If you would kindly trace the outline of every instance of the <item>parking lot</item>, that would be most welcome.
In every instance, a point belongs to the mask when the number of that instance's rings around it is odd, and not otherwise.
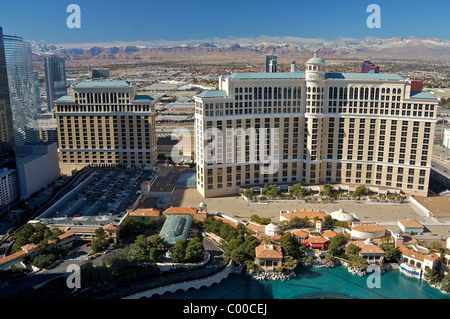
[[[89,226],[96,225],[103,226],[109,223],[119,223],[124,216],[127,208],[135,202],[141,191],[141,182],[152,179],[154,175],[154,170],[130,169],[95,169],[87,176],[85,180],[80,182],[78,187],[72,190],[62,202],[62,204],[52,206],[37,219],[50,225],[70,225]]]

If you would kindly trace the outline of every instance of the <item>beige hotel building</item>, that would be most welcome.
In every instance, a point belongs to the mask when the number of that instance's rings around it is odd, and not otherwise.
[[[326,73],[326,62],[316,55],[307,61],[305,71],[297,71],[293,62],[291,72],[279,73],[238,73],[219,77],[219,90],[202,92],[195,97],[195,153],[197,165],[197,189],[205,198],[238,193],[240,188],[266,184],[291,185],[299,182],[303,185],[316,185],[325,183],[359,185],[400,190],[407,194],[427,195],[438,100],[430,93],[417,90],[417,83],[396,74],[376,73]],[[264,155],[269,155],[277,165],[273,171],[263,171],[271,164]]]
[[[155,100],[148,95],[138,95],[136,85],[126,81],[85,81],[71,86],[71,96],[65,96],[55,101],[55,116],[57,121],[58,139],[58,154],[61,173],[69,176],[73,170],[82,168],[88,165],[101,166],[113,166],[119,164],[129,166],[144,167],[155,163],[157,154],[156,145],[155,120]]]

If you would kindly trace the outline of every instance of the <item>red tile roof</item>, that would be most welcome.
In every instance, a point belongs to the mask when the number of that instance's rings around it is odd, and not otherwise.
[[[338,233],[334,231],[330,230],[326,230],[322,232],[322,235],[327,238],[330,239],[336,236]]]
[[[299,210],[295,209],[291,211],[289,210],[288,210],[280,215],[283,217],[287,219],[288,220],[292,220],[292,218],[297,217],[302,219],[304,218],[313,219],[316,217],[323,220],[328,214],[324,211],[318,210],[317,211],[312,209],[310,210],[304,210],[306,209]]]
[[[171,208],[167,208],[164,212],[164,214],[193,214],[197,213],[198,209],[199,208],[191,207],[169,207]]]
[[[424,227],[421,223],[414,219],[402,219],[397,221],[404,226],[406,228],[422,228]]]
[[[309,233],[305,231],[301,230],[294,230],[293,232],[292,230],[292,235],[299,238],[307,238],[309,235]]]
[[[159,209],[151,208],[148,209],[137,209],[129,213],[129,216],[137,217],[141,216],[145,216],[147,217],[152,216],[156,217],[160,215],[161,213],[161,212]]]
[[[353,244],[359,247],[360,249],[359,253],[364,255],[369,254],[384,254],[384,250],[380,247],[372,243],[369,244],[364,241],[352,241],[348,243],[347,243],[346,247],[347,247],[351,244]]]
[[[281,246],[275,244],[267,245],[264,242],[255,248],[256,258],[283,258],[283,255],[281,250]]]
[[[323,244],[329,241],[328,240],[328,239],[322,236],[318,237],[308,237],[306,240],[306,242],[308,242],[312,244]]]
[[[413,250],[411,250],[404,245],[401,245],[401,246],[397,248],[401,251],[402,255],[406,256],[407,257],[422,261],[422,262],[426,259],[434,261],[435,260],[439,259],[439,256],[435,253],[431,253],[427,255]]]

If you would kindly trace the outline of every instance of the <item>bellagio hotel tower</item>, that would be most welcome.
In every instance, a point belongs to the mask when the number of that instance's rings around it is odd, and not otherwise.
[[[405,193],[426,196],[430,174],[434,129],[436,120],[438,99],[429,92],[423,92],[420,84],[395,74],[379,73],[326,73],[326,62],[316,55],[306,62],[305,71],[297,71],[293,61],[290,72],[237,73],[219,77],[219,90],[201,92],[195,98],[195,156],[197,164],[197,189],[205,198],[239,193],[240,188],[270,184],[291,185],[299,182],[303,185],[338,184],[400,190]]]

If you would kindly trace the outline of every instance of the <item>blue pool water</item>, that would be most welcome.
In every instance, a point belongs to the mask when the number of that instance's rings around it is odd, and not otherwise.
[[[295,278],[285,281],[258,281],[246,274],[232,274],[225,280],[219,284],[211,287],[193,291],[172,294],[160,297],[166,299],[284,299],[307,298],[327,298],[386,299],[450,299],[450,296],[444,294],[429,285],[426,281],[409,277],[396,270],[388,270],[380,275],[381,288],[368,288],[367,283],[367,277],[360,277],[350,274],[345,266],[339,266],[334,268],[315,268],[297,267]]]

